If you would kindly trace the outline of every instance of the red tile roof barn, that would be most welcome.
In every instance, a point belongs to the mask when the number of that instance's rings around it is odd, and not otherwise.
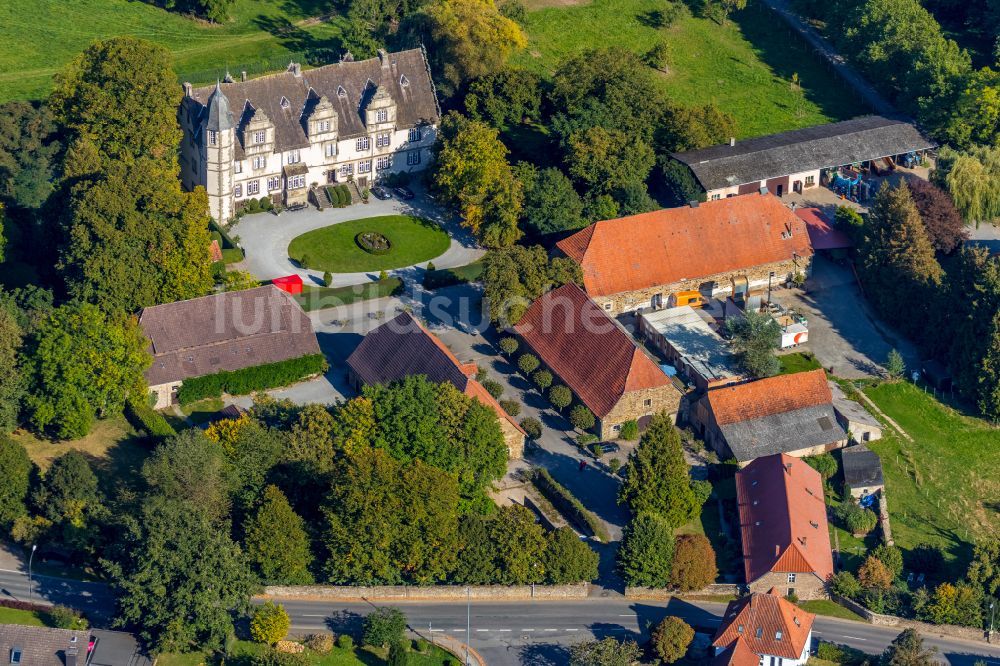
[[[713,645],[741,651],[748,656],[747,651],[760,655],[767,655],[798,660],[802,655],[815,618],[814,614],[804,611],[780,596],[773,589],[769,594],[756,593],[730,602],[724,615],[723,621],[714,638]],[[736,659],[736,665],[748,663],[746,659]],[[749,662],[755,664],[757,660]]]
[[[811,371],[777,376],[711,390],[707,394],[707,399],[717,424],[722,425],[750,420],[832,402],[832,394],[828,385],[825,373],[821,368]]]
[[[514,329],[541,359],[598,418],[604,418],[627,392],[664,386],[670,383],[668,378],[622,329],[575,284],[570,283],[547,293],[533,303]]]
[[[824,581],[834,573],[822,480],[819,473],[802,460],[785,454],[760,457],[736,473],[736,481],[746,581],[750,583],[769,572],[794,573],[814,573]]]
[[[494,410],[499,418],[507,421],[523,434],[523,430],[514,418],[509,415],[498,402],[474,377],[478,367],[473,363],[462,364],[445,344],[409,313],[403,312],[393,319],[368,333],[347,360],[347,364],[364,384],[387,384],[414,375],[423,375],[433,382],[449,382],[469,397]]]
[[[559,242],[556,247],[582,266],[586,292],[592,296],[602,296],[654,287],[792,259],[794,255],[807,258],[813,254],[805,223],[772,195],[749,194],[700,204],[696,207],[671,208],[612,220],[600,221]]]

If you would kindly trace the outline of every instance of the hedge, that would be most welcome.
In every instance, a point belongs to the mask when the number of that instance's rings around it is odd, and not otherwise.
[[[482,260],[465,265],[450,269],[428,270],[423,276],[423,285],[425,289],[435,289],[480,281],[483,270]]]
[[[314,354],[235,371],[225,371],[185,380],[178,392],[178,399],[181,404],[188,404],[206,398],[219,396],[223,393],[234,395],[244,395],[256,391],[290,385],[306,377],[323,372],[328,368],[325,357],[321,354]]]
[[[559,511],[567,516],[579,527],[583,528],[602,542],[606,543],[610,542],[610,537],[603,523],[563,486],[556,481],[546,469],[536,468],[532,478],[534,484],[538,489]]]
[[[387,279],[369,282],[358,285],[331,288],[306,285],[302,294],[295,295],[295,299],[306,312],[345,305],[366,300],[402,294],[405,288],[401,279],[392,277]]]
[[[219,244],[223,250],[236,248],[238,246],[228,234],[226,230],[213,219],[210,219],[209,223],[211,231],[218,235],[223,241]]]
[[[138,430],[144,431],[149,438],[159,439],[170,437],[177,434],[173,427],[168,423],[164,417],[139,399],[132,398],[127,401],[125,407],[125,415],[130,424]]]

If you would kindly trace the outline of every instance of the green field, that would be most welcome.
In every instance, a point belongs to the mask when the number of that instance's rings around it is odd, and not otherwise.
[[[303,256],[308,255],[308,269],[340,273],[349,273],[395,269],[425,262],[443,254],[450,246],[450,238],[442,228],[434,223],[403,215],[390,215],[343,222],[309,232],[293,239],[288,248],[289,257],[300,263]],[[385,254],[371,254],[362,249],[355,240],[356,235],[368,231],[374,231],[382,234],[391,242],[391,249]]]
[[[809,371],[822,368],[820,364],[811,353],[805,352],[793,352],[779,356],[781,368],[779,374],[785,375]]]
[[[665,30],[649,26],[647,16],[662,5],[662,0],[594,0],[570,6],[548,7],[527,14],[528,48],[515,59],[521,64],[546,76],[554,71],[561,58],[594,47],[617,45],[644,54],[662,37],[671,47],[671,74],[658,74],[670,99],[683,104],[706,104],[712,102],[738,119],[738,137],[749,137],[848,118],[868,112],[798,37],[768,10],[755,3],[722,26],[710,20],[694,17],[686,18]],[[803,93],[793,92],[791,84],[793,73],[799,74]]]
[[[39,627],[47,626],[42,617],[37,613],[33,611],[18,610],[4,607],[0,607],[0,624],[10,624]]]
[[[30,2],[0,2],[0,24],[5,25],[5,37],[0,52],[0,101],[41,98],[50,90],[52,75],[96,39],[120,35],[131,35],[151,40],[168,48],[174,54],[174,67],[180,79],[205,84],[223,75],[227,67],[236,76],[242,69],[254,74],[282,68],[292,59],[327,61],[339,56],[339,38],[345,22],[339,16],[327,21],[302,21],[331,11],[332,3],[316,0],[236,0],[229,23],[220,26],[189,18],[134,0],[75,0],[69,3],[52,0],[34,0]]]
[[[974,541],[981,535],[1000,535],[1000,430],[979,419],[965,416],[938,401],[909,382],[883,383],[864,391],[885,413],[896,421],[915,440],[911,443],[891,434],[870,445],[882,458],[893,535],[897,545],[906,551],[924,543],[943,547],[956,578],[964,575]]]

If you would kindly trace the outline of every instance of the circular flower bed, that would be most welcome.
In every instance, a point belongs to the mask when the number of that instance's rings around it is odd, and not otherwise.
[[[364,251],[374,255],[383,255],[387,254],[391,251],[392,247],[388,238],[379,232],[371,231],[366,231],[360,233],[355,236],[355,240],[358,246]]]

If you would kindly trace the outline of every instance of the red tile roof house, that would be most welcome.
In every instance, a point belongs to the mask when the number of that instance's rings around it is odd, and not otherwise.
[[[223,293],[145,308],[140,317],[139,323],[149,341],[153,362],[144,375],[155,397],[155,408],[160,409],[170,406],[184,380],[224,371],[233,371],[321,353],[311,321],[292,296],[271,285],[241,291]]]
[[[793,592],[800,599],[827,598],[825,584],[834,572],[822,480],[819,474],[801,459],[779,454],[758,459],[735,474],[743,553],[745,578],[751,592],[762,592],[777,588],[782,596]]]
[[[772,377],[710,390],[696,402],[689,412],[695,430],[722,459],[735,458],[742,466],[761,456],[782,453],[798,456],[814,455],[845,446],[849,435],[838,418],[830,388],[823,369],[812,371]]]
[[[358,391],[363,385],[392,383],[413,375],[424,375],[432,382],[449,382],[466,395],[477,400],[496,412],[511,458],[522,458],[526,434],[517,422],[475,378],[477,367],[474,363],[462,364],[444,344],[409,313],[404,312],[388,322],[369,332],[347,360],[349,381]]]
[[[780,596],[780,590],[773,590],[768,594],[757,593],[730,602],[713,641],[716,653],[712,666],[800,666],[808,661],[815,615],[804,611]]]
[[[779,285],[800,272],[809,276],[813,252],[805,222],[772,195],[750,194],[700,204],[696,206],[666,209],[618,219],[597,222],[558,243],[557,249],[581,265],[586,293],[603,309],[613,314],[649,307],[664,307],[671,292],[696,290],[708,297],[733,293],[733,282],[747,280],[750,289],[766,287],[769,281]]]
[[[662,412],[676,415],[681,395],[664,373],[605,312],[576,285],[571,283],[549,292],[534,302],[514,328],[514,332],[554,375],[572,391],[576,399],[590,409],[598,420],[596,432],[601,439],[613,439],[625,421],[637,420],[641,430],[652,415]]]

